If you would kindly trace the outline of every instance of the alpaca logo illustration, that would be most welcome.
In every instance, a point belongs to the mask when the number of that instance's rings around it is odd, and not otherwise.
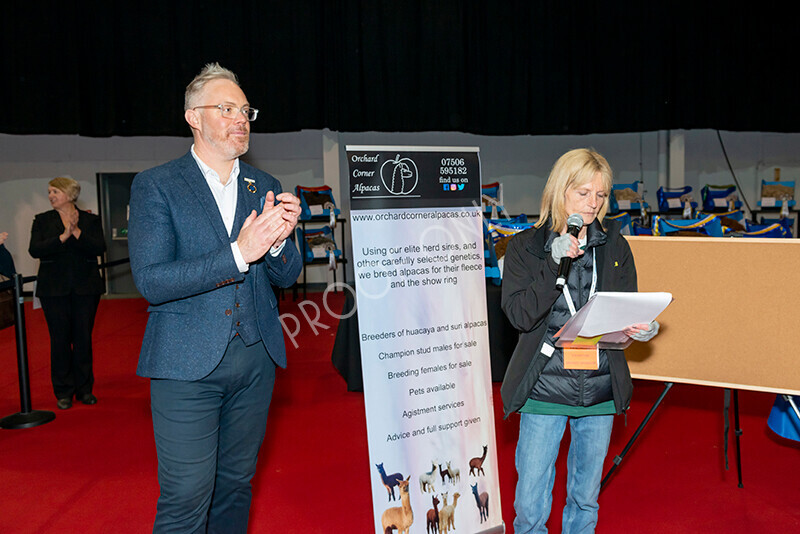
[[[416,188],[418,181],[418,171],[415,162],[409,158],[401,158],[398,153],[395,159],[384,162],[380,170],[381,180],[388,191],[394,195],[406,195],[411,193]]]
[[[387,533],[391,533],[396,530],[398,534],[408,534],[414,519],[410,501],[409,487],[411,475],[405,479],[398,482],[401,502],[401,506],[386,509],[381,516],[382,532]]]

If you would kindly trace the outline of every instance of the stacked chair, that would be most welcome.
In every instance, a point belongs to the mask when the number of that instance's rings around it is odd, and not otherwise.
[[[502,184],[495,182],[494,183],[482,185],[481,191],[482,193],[482,206],[484,217],[488,219],[497,219],[504,211]]]
[[[698,207],[698,203],[694,201],[692,194],[692,189],[689,185],[681,188],[668,188],[660,187],[657,191],[657,196],[658,210],[661,215],[670,214],[681,214],[684,219],[691,219]]]
[[[327,265],[333,273],[333,278],[335,283],[337,265],[344,262],[342,250],[336,242],[334,236],[334,231],[340,211],[336,206],[331,187],[327,186],[312,187],[302,186],[296,186],[295,193],[300,201],[301,212],[298,221],[296,232],[297,241],[303,262],[303,297],[306,297],[306,269],[308,265]],[[342,239],[344,239],[344,232],[342,227]]]

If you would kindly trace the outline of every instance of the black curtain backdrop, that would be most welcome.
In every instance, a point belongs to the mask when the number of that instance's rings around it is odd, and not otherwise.
[[[4,2],[0,12],[4,108],[0,114],[0,132],[10,134],[78,134],[86,136],[189,135],[183,119],[183,90],[205,63],[216,61],[236,72],[251,104],[261,110],[254,132],[279,132],[327,128],[338,131],[457,131],[491,135],[538,134],[576,134],[707,128],[740,131],[800,132],[800,70],[797,66],[797,23],[784,2],[781,9],[767,2],[633,2],[599,1],[316,0],[232,2],[183,1],[95,3],[63,0],[59,2]]]

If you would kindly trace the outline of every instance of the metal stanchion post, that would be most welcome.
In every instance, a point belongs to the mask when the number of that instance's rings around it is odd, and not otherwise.
[[[29,428],[49,422],[55,419],[55,414],[50,411],[40,411],[31,409],[30,385],[28,371],[27,346],[22,293],[23,278],[21,274],[17,273],[13,277],[14,285],[15,321],[17,352],[17,358],[19,382],[21,411],[0,419],[0,428],[11,429]]]

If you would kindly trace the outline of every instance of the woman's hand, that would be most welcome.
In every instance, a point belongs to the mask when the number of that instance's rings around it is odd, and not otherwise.
[[[71,235],[78,239],[79,239],[81,235],[81,231],[78,226],[79,220],[79,212],[76,208],[70,215],[70,219],[69,219],[71,231]]]
[[[623,333],[629,337],[637,341],[646,342],[650,340],[658,333],[660,326],[657,321],[654,321],[649,324],[638,324],[632,325],[623,329]]]
[[[584,251],[580,249],[578,239],[574,236],[568,233],[565,233],[554,239],[551,245],[551,256],[558,265],[563,257],[568,257],[575,258],[584,254]]]
[[[62,213],[62,222],[65,227],[64,232],[59,236],[60,242],[65,243],[71,236],[75,235],[76,239],[80,237],[81,232],[78,227],[79,213],[77,209],[75,209],[67,215],[65,219]]]
[[[73,230],[73,226],[71,222],[69,222],[65,225],[65,229],[64,232],[60,235],[59,236],[60,242],[64,243],[69,239],[72,234]]]

